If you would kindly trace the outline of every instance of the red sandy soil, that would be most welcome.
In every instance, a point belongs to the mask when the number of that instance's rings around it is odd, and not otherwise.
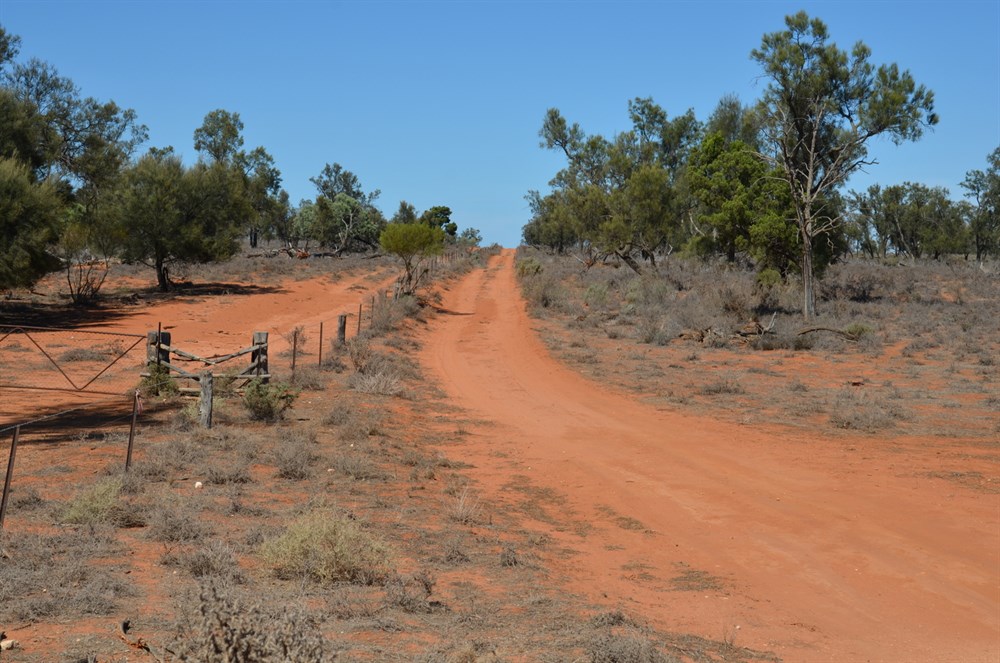
[[[445,314],[436,321],[422,358],[454,403],[486,421],[463,450],[477,469],[470,471],[490,499],[504,500],[504,487],[525,477],[539,490],[555,490],[563,499],[561,509],[594,525],[585,531],[552,530],[557,543],[579,554],[544,561],[568,588],[597,602],[614,604],[665,629],[727,639],[756,650],[769,650],[788,661],[1000,661],[1000,498],[920,477],[910,469],[933,463],[934,446],[917,440],[902,454],[867,444],[872,439],[856,438],[866,448],[862,458],[845,453],[842,439],[834,444],[820,434],[796,433],[766,425],[740,426],[651,407],[630,396],[584,378],[553,360],[533,331],[514,278],[514,252],[507,252],[461,282],[444,299]],[[691,573],[708,581],[703,591],[673,591],[668,579]]]
[[[928,440],[894,441],[895,452],[860,435],[855,442],[865,453],[849,454],[842,435],[835,444],[818,433],[759,424],[741,426],[651,406],[633,396],[584,378],[553,360],[533,330],[515,281],[513,252],[507,251],[444,292],[443,312],[429,326],[420,360],[453,403],[481,422],[448,455],[472,465],[482,499],[499,504],[517,501],[519,492],[548,496],[550,518],[525,521],[525,528],[545,531],[560,553],[541,555],[553,582],[598,604],[616,607],[668,631],[694,634],[776,654],[786,661],[1000,661],[1000,497],[928,478],[912,468],[934,465],[935,448]],[[230,352],[245,345],[254,329],[276,331],[274,353],[286,344],[280,334],[352,311],[391,275],[285,282],[271,292],[205,299],[181,298],[136,309],[113,327],[142,333],[162,322],[173,332],[175,344],[196,353]],[[51,462],[49,449],[27,446],[17,462],[24,476]],[[678,592],[677,577],[692,581]]]

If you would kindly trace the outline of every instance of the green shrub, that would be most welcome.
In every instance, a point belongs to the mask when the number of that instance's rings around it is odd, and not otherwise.
[[[386,545],[347,517],[324,511],[314,511],[301,516],[290,524],[283,534],[264,543],[260,550],[261,559],[280,578],[308,578],[321,582],[350,581],[371,584],[387,576],[389,568],[389,551]]]
[[[540,274],[543,270],[543,268],[539,261],[532,257],[527,257],[518,261],[516,267],[517,276],[523,278]]]
[[[148,375],[142,378],[139,385],[139,389],[142,395],[147,397],[158,396],[170,396],[177,395],[179,391],[178,385],[174,379],[170,374],[169,368],[164,364],[151,364],[147,366],[148,371]]]
[[[81,525],[112,524],[119,527],[140,527],[145,525],[144,515],[138,507],[124,503],[122,499],[123,481],[120,477],[106,477],[75,497],[62,512],[60,519],[64,523]]]
[[[287,384],[278,382],[264,384],[259,378],[250,382],[244,391],[243,404],[253,420],[274,422],[282,418],[285,411],[291,408],[300,391]]]

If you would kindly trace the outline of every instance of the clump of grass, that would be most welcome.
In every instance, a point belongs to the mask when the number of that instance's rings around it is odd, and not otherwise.
[[[205,471],[206,481],[211,484],[218,485],[251,483],[252,479],[248,462],[235,462],[231,459],[216,462],[208,466]]]
[[[679,663],[680,659],[666,655],[658,649],[656,645],[648,639],[634,634],[625,634],[605,633],[592,640],[587,647],[587,653],[591,663]]]
[[[346,452],[337,455],[333,461],[333,468],[339,472],[357,481],[375,480],[379,480],[385,477],[384,473],[379,469],[377,465],[364,455],[354,452]]]
[[[890,402],[880,395],[853,388],[845,388],[840,391],[835,398],[829,418],[830,423],[838,428],[868,432],[874,432],[894,426],[904,415],[904,411],[896,404]]]
[[[85,525],[110,524],[119,527],[141,527],[145,525],[145,517],[141,508],[122,499],[123,479],[117,476],[104,478],[77,495],[61,512],[60,520],[66,524]]]
[[[361,373],[355,373],[348,379],[349,386],[354,390],[361,393],[391,396],[398,396],[404,392],[405,388],[401,379],[391,371],[386,370],[377,372]]]
[[[321,391],[326,388],[327,379],[324,375],[318,368],[309,366],[306,367],[298,366],[294,373],[291,382],[296,388],[309,391]]]
[[[390,554],[387,545],[345,516],[325,510],[314,510],[301,516],[291,523],[281,535],[265,542],[260,549],[260,556],[264,564],[272,570],[277,577],[285,579],[306,578],[319,582],[349,581],[370,584],[386,577],[390,566]]]
[[[396,575],[391,578],[385,583],[386,601],[388,605],[400,608],[405,612],[414,614],[425,613],[430,613],[443,606],[439,602],[430,600],[436,580],[429,572],[421,571],[407,577]]]
[[[448,515],[454,521],[464,524],[473,524],[478,520],[481,509],[480,500],[471,492],[469,488],[465,488],[455,501]]]
[[[232,547],[220,540],[214,539],[203,545],[179,554],[171,554],[169,558],[163,560],[164,563],[178,565],[196,578],[214,578],[231,584],[243,584],[246,580],[246,576],[239,565]]]
[[[203,538],[209,533],[207,527],[198,520],[194,512],[198,508],[193,500],[175,497],[162,500],[151,510],[148,520],[148,536],[154,540],[166,543],[177,543],[191,541]]]
[[[312,464],[318,459],[314,450],[315,439],[310,436],[298,435],[292,435],[289,439],[279,442],[273,451],[274,461],[277,468],[277,477],[293,480],[300,480],[308,478]]]
[[[58,357],[58,361],[63,362],[92,361],[99,361],[106,360],[108,356],[108,351],[101,351],[91,348],[72,348],[61,353]]]
[[[745,389],[736,377],[731,375],[725,375],[701,387],[699,391],[703,395],[720,395],[724,394],[735,395],[744,393]]]

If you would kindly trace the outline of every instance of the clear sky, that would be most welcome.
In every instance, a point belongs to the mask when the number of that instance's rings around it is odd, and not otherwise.
[[[997,0],[788,2],[576,1],[331,2],[316,0],[88,0],[0,0],[0,25],[22,38],[21,58],[34,57],[50,62],[88,95],[134,109],[149,128],[149,146],[173,146],[190,164],[197,160],[192,135],[208,112],[221,108],[241,114],[247,149],[263,145],[275,158],[293,202],[316,195],[309,178],[334,161],[355,173],[366,190],[381,189],[380,208],[390,217],[404,198],[421,210],[440,204],[450,206],[458,226],[480,228],[485,240],[515,247],[529,215],[524,196],[529,189],[544,190],[562,163],[557,154],[539,148],[538,131],[547,108],[556,107],[587,132],[608,135],[628,129],[627,101],[650,96],[673,117],[690,108],[704,121],[724,94],[735,93],[747,104],[759,97],[765,84],[749,55],[765,33],[784,29],[783,17],[803,9],[828,24],[832,39],[847,50],[860,39],[873,49],[873,63],[896,62],[934,92],[941,123],[919,142],[898,147],[884,140],[871,150],[880,163],[852,180],[851,188],[911,181],[949,188],[955,198],[967,170],[985,167],[985,156],[1000,144],[1000,4]]]

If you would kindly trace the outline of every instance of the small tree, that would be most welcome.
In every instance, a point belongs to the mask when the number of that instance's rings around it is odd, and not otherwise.
[[[804,315],[809,320],[815,313],[813,256],[814,240],[836,228],[840,221],[839,214],[824,203],[854,172],[878,162],[869,157],[867,146],[873,137],[885,135],[897,143],[920,138],[925,126],[937,124],[938,118],[933,111],[933,92],[916,84],[908,71],[901,72],[896,64],[875,67],[869,63],[870,49],[859,41],[849,54],[828,41],[827,26],[821,21],[802,12],[785,18],[787,30],[764,35],[760,48],[752,51],[751,57],[760,64],[770,81],[761,102],[764,131],[771,149],[760,156],[777,168],[791,193],[801,242]]]
[[[403,261],[404,273],[401,281],[399,295],[412,295],[417,289],[428,270],[421,263],[428,257],[440,254],[444,248],[445,233],[441,228],[419,223],[396,223],[387,225],[379,237],[380,244],[384,251],[398,257]]]

